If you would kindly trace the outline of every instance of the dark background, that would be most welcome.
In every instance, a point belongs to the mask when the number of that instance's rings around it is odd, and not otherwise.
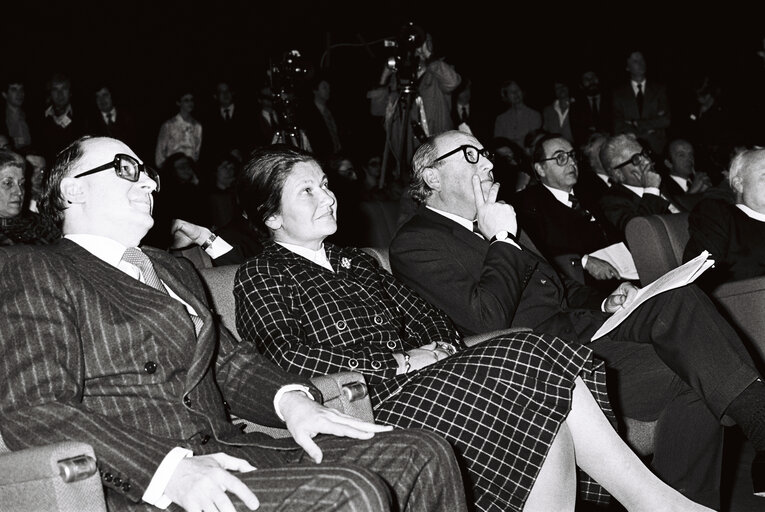
[[[142,151],[151,151],[160,123],[176,112],[175,96],[179,87],[193,86],[200,114],[211,101],[213,82],[222,77],[231,81],[240,100],[253,98],[266,70],[278,62],[285,51],[297,49],[314,68],[323,67],[332,84],[332,105],[343,125],[353,127],[350,144],[373,147],[379,143],[379,120],[369,118],[366,91],[374,86],[391,51],[381,40],[394,37],[402,25],[411,20],[433,34],[436,52],[473,80],[474,103],[496,114],[502,109],[498,99],[499,83],[514,77],[526,91],[527,104],[539,110],[553,99],[552,81],[555,76],[568,80],[573,89],[582,70],[593,67],[607,85],[625,79],[625,55],[637,48],[647,57],[649,77],[668,83],[674,111],[687,102],[694,78],[708,72],[723,85],[726,101],[743,111],[751,94],[765,95],[756,85],[765,65],[756,55],[765,33],[755,12],[729,4],[657,4],[616,2],[593,6],[474,1],[453,5],[439,2],[338,2],[301,0],[276,2],[229,0],[197,2],[165,1],[107,2],[83,1],[53,2],[34,0],[3,7],[4,70],[23,73],[27,89],[26,109],[32,116],[44,108],[44,84],[53,72],[62,71],[71,76],[74,108],[93,108],[93,87],[105,79],[113,84],[116,104],[132,108],[144,126]]]

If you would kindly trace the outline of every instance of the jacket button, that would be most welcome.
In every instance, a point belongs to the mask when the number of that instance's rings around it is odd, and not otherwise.
[[[231,410],[231,408],[228,402],[224,400],[223,403],[224,409],[228,412],[232,411]]]
[[[204,434],[201,439],[201,444],[204,445],[208,443],[210,439],[210,437],[208,434]]]
[[[351,359],[348,363],[349,367],[352,369],[353,369],[357,368],[359,364],[357,360],[355,359]]]
[[[117,487],[121,487],[121,486],[123,482],[121,478],[119,477],[115,477],[113,480],[113,484]]]
[[[395,349],[397,346],[396,342],[392,340],[389,340],[386,344],[387,348],[391,349]]]
[[[376,370],[381,368],[381,364],[380,362],[375,360],[370,363],[371,367]]]
[[[545,283],[546,285],[547,280],[545,279],[540,279],[540,284],[544,285]]]
[[[145,369],[146,373],[151,374],[155,373],[157,369],[157,364],[152,361],[148,361],[150,362],[146,362],[144,366],[144,371]]]
[[[382,325],[383,323],[383,319],[381,315],[375,315],[374,318],[374,323],[377,325]]]
[[[184,404],[189,407],[191,406],[191,400],[187,394],[185,397],[184,395],[183,402]]]
[[[103,480],[106,482],[110,482],[113,480],[113,476],[110,472],[106,472],[103,476]]]
[[[337,329],[342,331],[342,330],[346,329],[347,325],[345,321],[341,320],[340,320],[336,322],[335,326]]]
[[[122,490],[125,492],[129,492],[131,488],[131,486],[129,482],[124,482],[122,486]]]

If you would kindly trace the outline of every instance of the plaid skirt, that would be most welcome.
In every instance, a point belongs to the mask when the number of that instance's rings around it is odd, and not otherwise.
[[[606,415],[615,426],[615,420],[608,401],[603,363],[593,361],[592,352],[587,347],[571,344],[551,335],[524,332],[495,338],[466,349],[429,367],[394,378],[370,390],[377,422],[403,428],[417,428],[437,432],[450,442],[457,453],[472,500],[480,511],[522,510],[558,430],[570,411],[575,377],[581,376]],[[611,498],[597,483],[580,471],[580,497],[605,504]]]

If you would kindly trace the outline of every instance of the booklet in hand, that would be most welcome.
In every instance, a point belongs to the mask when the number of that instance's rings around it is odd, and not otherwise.
[[[698,278],[701,274],[714,265],[714,260],[709,259],[709,251],[703,251],[697,257],[670,271],[639,290],[634,300],[628,305],[618,310],[607,319],[596,333],[592,336],[591,341],[601,337],[613,330],[644,302],[660,293],[689,284]]]

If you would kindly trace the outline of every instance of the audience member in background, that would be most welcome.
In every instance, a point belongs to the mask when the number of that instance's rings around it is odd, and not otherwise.
[[[539,112],[528,107],[524,102],[523,91],[515,80],[507,80],[501,85],[500,94],[503,103],[509,105],[507,109],[496,117],[494,125],[493,136],[506,138],[523,147],[527,134],[542,127],[542,118]]]
[[[129,109],[123,108],[117,109],[113,98],[112,89],[109,85],[101,84],[95,88],[94,98],[96,108],[89,123],[88,131],[91,135],[100,136],[105,136],[118,139],[131,146],[135,145],[137,141],[137,129],[132,114]]]
[[[446,316],[397,281],[372,258],[357,248],[341,248],[325,240],[337,227],[335,217],[336,199],[319,164],[311,155],[286,145],[255,152],[243,171],[250,182],[245,193],[250,218],[271,237],[263,252],[239,268],[234,287],[238,333],[286,370],[308,376],[325,374],[348,368],[365,374],[378,423],[437,432],[453,444],[462,463],[475,511],[528,511],[573,510],[576,496],[575,462],[631,510],[651,509],[704,510],[657,480],[620,440],[592,397],[605,392],[603,375],[592,363],[588,349],[571,345],[558,338],[528,332],[497,337],[467,348]]]
[[[583,146],[592,134],[597,132],[609,134],[612,129],[612,101],[607,92],[602,90],[598,75],[593,70],[587,70],[580,76],[579,87],[571,114],[571,122],[575,146]]]
[[[46,84],[48,95],[48,106],[45,111],[39,129],[36,133],[36,144],[43,152],[46,159],[52,162],[57,152],[85,133],[86,127],[85,112],[74,113],[71,103],[71,82],[66,75],[55,73]]]
[[[235,340],[210,311],[202,283],[188,261],[140,244],[151,224],[152,195],[160,181],[129,147],[111,138],[83,138],[64,149],[46,177],[41,209],[62,226],[65,236],[57,243],[37,251],[9,256],[0,279],[0,337],[5,385],[14,392],[0,395],[0,432],[6,445],[14,451],[55,442],[80,441],[89,443],[98,455],[108,510],[148,510],[150,505],[191,511],[234,510],[286,510],[304,509],[342,511],[372,510],[418,512],[466,509],[463,487],[454,455],[446,442],[425,432],[384,432],[391,429],[359,420],[322,406],[320,392],[305,378],[281,371],[252,348]],[[258,423],[288,428],[290,437],[276,440],[261,433],[244,434],[231,420],[228,412]]]
[[[743,150],[733,158],[729,169],[728,180],[736,195],[736,205],[719,199],[704,197],[689,214],[689,229],[690,237],[684,252],[684,261],[691,259],[704,250],[709,251],[716,264],[699,278],[699,284],[709,291],[721,283],[765,275],[765,149]]]
[[[18,151],[23,151],[33,143],[29,122],[23,107],[25,96],[25,89],[23,81],[17,77],[12,77],[3,81],[2,94],[5,101],[4,117],[1,125],[0,133],[4,133],[9,136],[13,144],[12,148]]]
[[[61,237],[61,231],[46,218],[28,210],[24,210],[25,182],[25,163],[23,157],[10,151],[0,149],[0,246],[21,244],[40,245],[49,244]]]
[[[669,179],[663,179],[664,187],[668,197],[674,202],[682,206],[684,210],[690,211],[700,199],[702,194],[713,185],[708,174],[702,170],[697,172],[695,164],[694,147],[689,141],[682,139],[674,139],[667,145],[667,156],[664,161]]]
[[[626,63],[626,69],[629,75],[629,82],[615,89],[613,95],[613,134],[634,133],[640,141],[646,143],[655,154],[660,155],[664,153],[667,140],[666,131],[670,125],[670,107],[666,89],[664,85],[655,81],[646,79],[646,62],[642,53],[637,50],[629,54]]]
[[[38,204],[42,191],[42,183],[46,167],[46,159],[39,153],[33,150],[26,153],[24,156],[28,170],[27,175],[30,186],[28,187],[29,195],[26,208],[33,212],[38,212]]]
[[[600,151],[600,161],[611,177],[612,185],[599,201],[604,217],[624,240],[625,227],[631,218],[653,214],[676,213],[682,210],[670,201],[660,190],[662,179],[660,174],[656,171],[650,150],[644,148],[633,134],[620,134],[609,138],[603,145]]]
[[[542,128],[549,133],[556,133],[573,143],[574,139],[572,130],[571,115],[573,105],[573,101],[570,95],[569,88],[564,81],[560,80],[554,82],[553,87],[555,99],[552,104],[545,106],[542,113],[543,123]]]
[[[299,125],[305,132],[313,152],[321,162],[328,162],[330,157],[341,151],[343,147],[337,120],[329,105],[331,88],[328,79],[319,73],[311,82],[312,97],[301,110]]]
[[[236,185],[241,162],[233,153],[225,153],[209,161],[215,165],[214,183],[209,193],[210,217],[210,226],[214,229],[220,228],[240,215],[241,209],[238,203]]]
[[[516,193],[524,189],[530,181],[531,163],[523,149],[508,138],[501,137],[494,137],[488,147],[494,158],[494,180],[501,184],[498,199],[510,202]]]
[[[473,101],[473,84],[471,79],[463,77],[461,84],[453,91],[452,117],[453,125],[455,128],[477,136],[489,138],[491,136],[493,119],[488,118],[485,110],[479,101]]]
[[[192,116],[195,107],[194,94],[187,89],[182,89],[176,98],[176,104],[178,108],[178,113],[163,123],[160,128],[157,140],[155,154],[155,162],[158,168],[163,168],[166,158],[176,153],[182,153],[195,162],[199,161],[203,129],[201,123]]]
[[[600,149],[609,137],[605,132],[593,132],[580,148],[582,159],[579,163],[579,176],[577,182],[578,188],[577,192],[585,208],[594,213],[597,218],[603,218],[599,211],[599,199],[608,191],[612,180],[600,161]]]
[[[652,466],[665,482],[713,508],[719,507],[720,471],[723,432],[720,422],[732,418],[761,453],[755,460],[753,479],[757,493],[765,489],[765,386],[739,336],[723,319],[707,295],[693,285],[666,291],[644,302],[611,331],[592,340],[609,315],[631,304],[638,289],[626,281],[608,296],[564,277],[515,239],[518,225],[512,206],[495,201],[497,186],[491,178],[492,165],[481,152],[481,143],[469,135],[454,130],[421,145],[413,163],[415,176],[411,190],[422,204],[416,215],[398,230],[389,248],[393,274],[432,304],[444,311],[464,335],[523,325],[591,348],[605,363],[616,383],[608,388],[615,409],[626,418],[657,421]],[[474,219],[481,235],[474,233]]]
[[[258,92],[257,99],[258,108],[255,117],[255,131],[251,147],[263,146],[272,144],[276,133],[279,129],[279,121],[278,116],[273,104],[273,92],[270,86],[266,85],[260,88]]]
[[[213,95],[214,103],[212,110],[205,119],[204,128],[204,141],[201,151],[201,158],[210,168],[214,169],[218,162],[214,162],[222,155],[235,150],[241,159],[246,155],[254,141],[251,141],[254,129],[252,125],[254,121],[242,102],[237,102],[235,93],[228,82],[221,80],[216,83]]]
[[[520,225],[525,229],[536,246],[560,274],[571,276],[583,283],[608,291],[615,289],[620,279],[619,271],[609,263],[589,254],[619,241],[610,239],[606,230],[598,219],[582,204],[578,191],[579,167],[575,150],[567,139],[556,134],[551,134],[539,140],[533,156],[533,164],[540,183],[527,187],[517,195],[513,204],[517,209]]]

